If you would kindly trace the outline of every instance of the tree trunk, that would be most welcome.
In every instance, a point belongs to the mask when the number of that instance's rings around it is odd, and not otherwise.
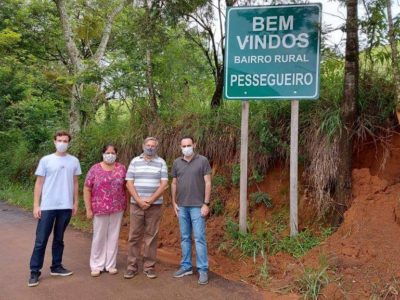
[[[58,11],[68,55],[69,59],[68,68],[69,73],[75,77],[79,77],[80,74],[85,68],[83,60],[74,39],[73,29],[65,6],[64,0],[54,0]],[[103,29],[101,41],[95,53],[91,58],[98,66],[102,58],[104,57],[106,49],[111,33],[113,23],[117,15],[121,12],[128,1],[120,0],[108,16],[106,22],[104,29]],[[74,135],[80,132],[81,128],[81,113],[79,109],[79,103],[81,100],[80,96],[83,88],[83,84],[74,84],[72,88],[70,97],[71,101],[69,111],[69,123],[71,134]],[[85,123],[89,121],[89,119],[85,119]]]
[[[392,5],[391,0],[387,0],[387,5],[388,23],[389,31],[388,33],[389,37],[389,41],[391,49],[392,69],[395,87],[395,91],[396,115],[400,125],[400,75],[398,63],[398,59],[397,42],[395,37],[395,33],[392,15]]]
[[[77,84],[73,84],[71,92],[70,102],[69,117],[69,129],[72,136],[74,136],[80,132],[81,128],[81,119],[79,107],[79,103],[81,87]]]
[[[216,86],[212,97],[211,104],[211,108],[215,109],[221,106],[222,102],[224,79],[223,74],[224,76],[224,68],[222,65],[217,72]]]
[[[338,161],[338,175],[335,195],[336,201],[336,205],[334,215],[333,224],[338,225],[342,222],[344,213],[348,207],[351,199],[352,177],[352,155],[353,151],[352,136],[352,130],[356,115],[358,90],[358,23],[357,0],[346,0],[347,11],[346,30],[347,35],[346,44],[344,86],[343,97],[341,103],[341,119],[343,127],[340,134],[339,141],[339,151],[340,157]]]
[[[146,66],[147,64],[146,73],[146,77],[149,95],[149,100],[152,113],[156,116],[157,115],[158,107],[157,101],[156,97],[153,83],[152,78],[153,77],[152,64],[151,51],[148,49],[146,49]]]

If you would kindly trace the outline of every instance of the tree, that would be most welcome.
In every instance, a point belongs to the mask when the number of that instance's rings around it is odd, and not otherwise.
[[[341,114],[342,130],[341,130],[338,143],[340,159],[338,161],[338,169],[337,182],[335,192],[336,205],[335,212],[334,224],[337,225],[342,221],[343,215],[347,208],[351,199],[352,177],[352,157],[353,151],[352,134],[352,130],[355,120],[357,111],[358,81],[359,72],[358,53],[358,19],[357,0],[346,0],[347,15],[346,24],[346,34],[347,34],[345,55],[344,88],[341,103]]]
[[[387,5],[388,27],[388,31],[389,41],[391,49],[391,54],[392,70],[394,81],[395,89],[395,93],[396,113],[399,124],[400,124],[400,72],[398,64],[398,54],[397,47],[396,32],[395,27],[393,22],[392,11],[392,0],[387,0]]]
[[[114,20],[123,9],[128,2],[127,0],[116,1],[110,5],[107,0],[103,8],[107,7],[112,7],[104,21],[104,27],[95,53],[92,48],[93,44],[91,39],[79,39],[83,46],[79,49],[75,40],[77,35],[74,32],[70,16],[63,0],[54,0],[58,11],[68,56],[67,67],[70,75],[78,79],[81,74],[91,65],[100,66],[101,61],[104,57],[110,37]],[[74,80],[71,87],[70,100],[69,123],[71,134],[79,133],[81,129],[81,117],[79,109],[79,105],[82,101],[84,89],[84,83],[78,80]],[[89,7],[96,4],[88,2],[83,4]],[[78,14],[76,17],[78,20],[86,17]],[[100,84],[96,88],[100,93]],[[85,59],[90,61],[85,63]]]

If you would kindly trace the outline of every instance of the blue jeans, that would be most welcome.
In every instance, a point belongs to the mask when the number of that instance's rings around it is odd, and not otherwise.
[[[205,228],[205,218],[201,216],[201,207],[179,207],[179,219],[181,238],[182,259],[181,264],[181,268],[187,269],[192,268],[192,256],[191,252],[192,248],[192,230],[193,230],[196,252],[196,263],[198,271],[208,272],[208,263],[207,246]]]
[[[44,260],[45,252],[49,236],[53,229],[52,256],[52,261],[51,270],[53,271],[62,265],[62,258],[64,247],[64,233],[72,215],[72,209],[64,209],[62,210],[47,210],[41,211],[41,217],[38,221],[36,232],[36,238],[34,247],[30,262],[30,268],[31,272],[38,272],[42,269]]]

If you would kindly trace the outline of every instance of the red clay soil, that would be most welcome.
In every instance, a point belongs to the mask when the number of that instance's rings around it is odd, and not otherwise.
[[[317,267],[321,255],[326,257],[331,268],[336,274],[337,281],[327,286],[323,292],[327,299],[367,299],[372,296],[388,299],[397,299],[400,289],[400,261],[399,257],[400,241],[400,185],[399,181],[400,173],[400,138],[396,136],[391,140],[389,148],[384,151],[382,149],[365,151],[356,161],[357,166],[367,165],[369,168],[354,169],[352,174],[353,184],[352,194],[353,198],[351,206],[345,214],[344,222],[336,232],[326,240],[325,244],[311,250],[303,260],[304,265]]]
[[[301,260],[296,260],[288,254],[280,253],[268,259],[268,272],[271,277],[267,284],[259,280],[261,259],[243,258],[237,259],[238,255],[227,256],[225,251],[218,251],[223,245],[226,217],[211,217],[207,223],[207,230],[211,270],[229,279],[244,281],[266,288],[266,299],[279,298],[279,294],[283,294],[281,299],[296,299],[300,296],[292,293],[295,282],[304,271],[305,267],[319,268],[320,260],[325,258],[329,265],[329,274],[333,282],[323,289],[323,296],[327,299],[368,299],[372,296],[389,299],[395,298],[400,292],[400,261],[399,257],[400,241],[400,137],[394,136],[387,147],[369,145],[354,157],[352,201],[351,206],[345,214],[344,221],[340,228],[321,245],[313,249]],[[180,259],[179,229],[177,220],[173,212],[169,197],[166,192],[166,203],[160,227],[160,237],[158,255],[162,260],[178,264]],[[268,192],[274,200],[274,212],[288,206],[288,171],[284,166],[278,166],[267,174],[266,180],[258,186],[250,186],[249,193],[259,190]],[[236,190],[218,190],[225,203],[225,209],[229,217],[236,218],[239,206],[239,196]],[[299,227],[309,225],[313,218],[313,210],[308,207],[304,196],[300,203],[300,222]],[[270,219],[272,212],[264,208],[250,209],[250,218],[263,222]],[[128,227],[124,226],[120,237],[126,241]]]

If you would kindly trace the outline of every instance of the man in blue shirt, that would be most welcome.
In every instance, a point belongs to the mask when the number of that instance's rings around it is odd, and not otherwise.
[[[38,220],[36,232],[36,238],[34,247],[30,262],[30,268],[31,272],[28,284],[29,287],[37,286],[39,282],[40,271],[43,266],[45,252],[49,236],[53,230],[51,275],[56,276],[68,276],[74,273],[64,268],[62,264],[62,258],[64,247],[64,233],[72,215],[76,214],[78,207],[78,176],[81,175],[81,170],[79,160],[75,157],[67,153],[68,146],[71,139],[70,133],[63,131],[58,131],[54,136],[54,142],[56,149],[55,153],[42,157],[36,170],[35,175],[37,176],[34,189],[33,217]]]

